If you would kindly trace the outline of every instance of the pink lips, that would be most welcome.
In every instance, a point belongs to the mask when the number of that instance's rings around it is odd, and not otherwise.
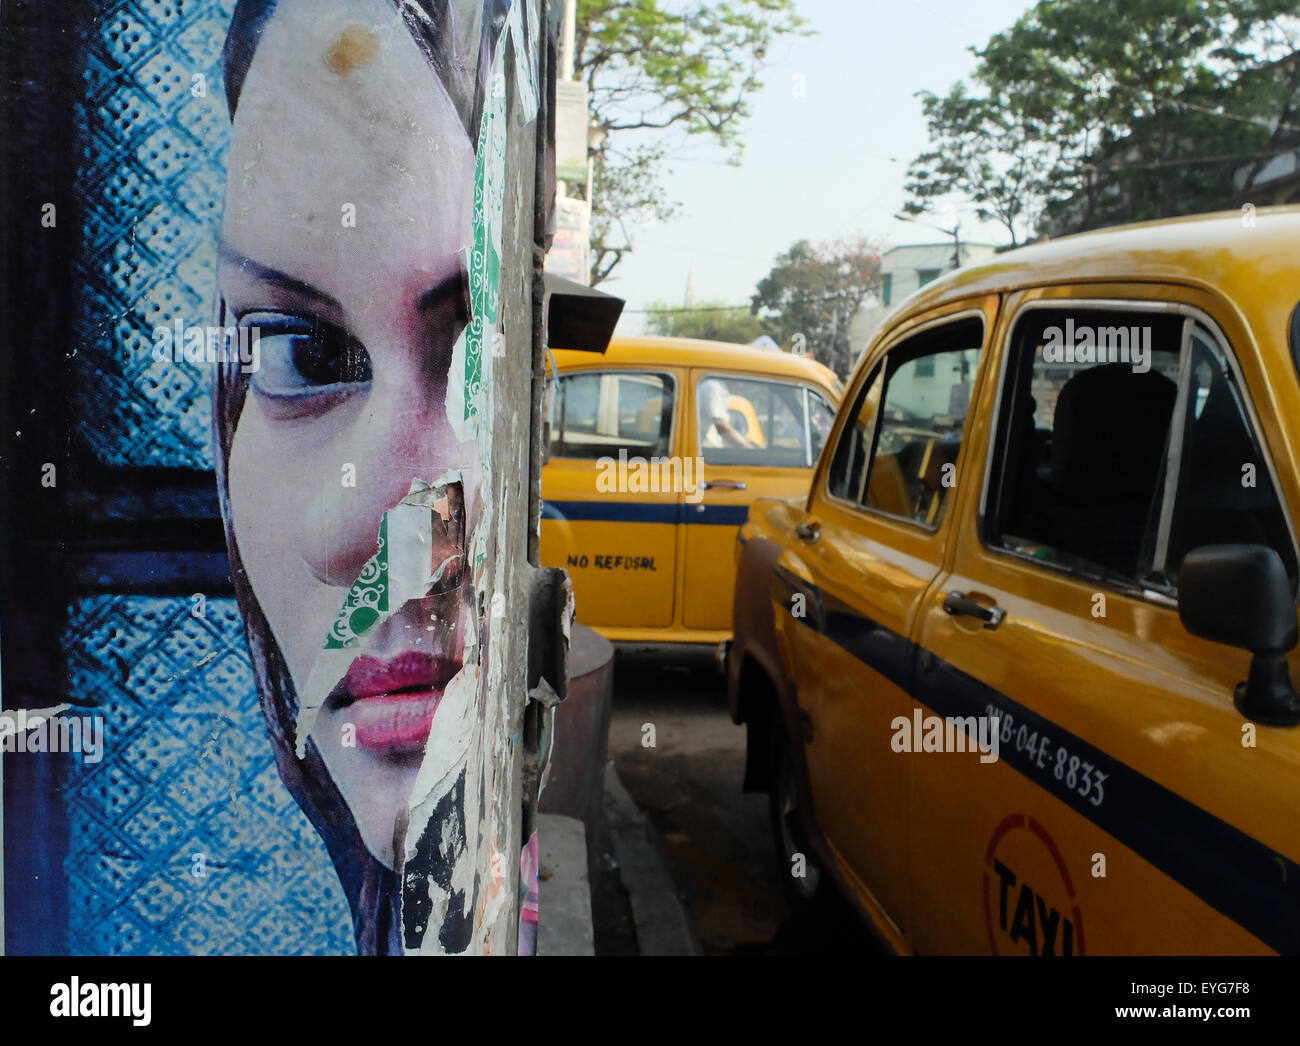
[[[382,749],[396,753],[422,752],[429,734],[433,718],[446,686],[462,666],[455,659],[408,650],[386,661],[369,655],[362,655],[354,660],[345,676],[335,688],[330,703],[336,707],[345,707],[354,726],[357,745],[369,749]]]

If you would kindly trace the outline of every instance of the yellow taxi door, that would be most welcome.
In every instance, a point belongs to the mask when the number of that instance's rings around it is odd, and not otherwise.
[[[684,494],[684,556],[683,625],[690,630],[730,631],[732,627],[732,595],[735,583],[735,545],[737,529],[746,521],[749,504],[757,497],[806,497],[813,469],[834,412],[825,393],[799,382],[693,369],[690,375],[693,406],[687,440],[694,488]]]
[[[978,757],[941,752],[913,755],[910,814],[917,950],[947,954],[1230,953],[1300,950],[1300,804],[1292,789],[1300,754],[1296,731],[1249,725],[1233,705],[1233,687],[1247,676],[1249,654],[1188,635],[1177,614],[1178,568],[1188,551],[1206,545],[1249,541],[1275,547],[1295,582],[1297,554],[1281,474],[1294,486],[1294,466],[1275,472],[1232,346],[1251,342],[1228,309],[1187,288],[1088,287],[1086,299],[1065,288],[1028,292],[1009,300],[997,364],[999,406],[972,425],[970,470],[959,477],[959,503],[951,570],[928,595],[917,626],[916,698],[925,715],[961,722],[996,721],[996,746]],[[1088,339],[1117,350],[1102,361],[1084,347]]]
[[[550,457],[543,471],[542,564],[567,568],[574,586],[577,620],[592,627],[666,627],[673,623],[678,534],[683,496],[662,465],[675,454],[681,426],[678,408],[685,373],[673,368],[656,367],[645,369],[582,370],[559,375],[550,411]]]
[[[939,321],[905,330],[878,352],[842,409],[828,466],[821,469],[796,546],[784,552],[776,568],[779,620],[803,718],[813,814],[840,868],[868,905],[894,927],[893,944],[905,948],[910,926],[910,889],[908,881],[907,763],[890,750],[891,722],[909,711],[910,664],[907,637],[924,596],[940,570],[952,523],[944,509],[953,470],[962,466],[965,420],[997,298],[957,306]]]

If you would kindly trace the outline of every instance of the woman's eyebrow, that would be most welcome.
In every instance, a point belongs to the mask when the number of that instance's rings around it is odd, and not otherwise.
[[[335,298],[311,284],[246,256],[225,244],[219,246],[219,257],[221,261],[234,266],[243,272],[262,282],[267,282],[341,312],[342,306]]]
[[[428,311],[438,307],[448,300],[454,300],[463,305],[464,301],[465,275],[463,271],[457,271],[421,294],[417,301],[417,309],[421,311]]]

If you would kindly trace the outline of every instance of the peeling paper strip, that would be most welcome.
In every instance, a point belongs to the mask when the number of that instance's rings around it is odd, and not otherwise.
[[[504,679],[503,617],[488,616],[485,647],[478,645],[478,628],[469,631],[462,669],[445,690],[408,805],[410,831],[404,848],[409,862],[443,799],[464,775],[464,809],[446,815],[441,837],[450,839],[462,830],[466,846],[454,856],[450,892],[427,877],[423,885],[432,906],[420,940],[408,953],[442,953],[441,933],[453,892],[461,892],[474,905],[472,938],[466,950],[480,954],[511,950],[517,944],[513,888],[504,888],[491,875],[492,855],[511,851],[517,816],[506,801],[514,766],[509,753],[509,705]],[[504,506],[506,493],[497,489],[493,476],[494,376],[494,339],[498,329],[507,144],[505,47],[499,47],[488,78],[489,86],[479,131],[473,200],[471,246],[462,253],[470,283],[471,321],[454,348],[445,404],[448,420],[458,440],[476,440],[481,471],[479,518],[465,545],[476,601],[490,607],[492,593],[504,590],[504,558],[498,555],[492,577],[487,573],[488,555],[499,535],[498,496]],[[537,35],[526,41],[519,2],[512,11],[516,58],[530,63],[514,75],[522,79],[520,99],[535,119]],[[535,0],[527,0],[528,28],[538,25]]]
[[[480,687],[479,665],[465,664],[447,685],[435,716],[435,728],[430,734],[412,792],[409,824],[423,826],[431,815],[433,806],[455,782],[462,766],[466,763],[479,723],[477,699]],[[407,861],[414,858],[417,839],[407,836]]]
[[[305,757],[307,742],[320,709],[361,650],[366,636],[411,600],[430,594],[449,570],[463,568],[465,551],[463,533],[455,539],[460,552],[434,565],[435,533],[445,538],[447,527],[463,526],[464,497],[453,497],[449,491],[458,486],[463,493],[463,472],[452,469],[431,484],[413,479],[408,494],[380,519],[376,554],[368,561],[348,593],[317,657],[302,691],[296,727],[296,751],[299,758]]]
[[[473,242],[468,269],[470,281],[471,317],[464,352],[464,416],[450,415],[454,427],[482,413],[481,394],[490,377],[485,372],[491,361],[490,343],[496,329],[500,276],[505,170],[506,134],[504,76],[499,53],[489,76],[490,87],[482,119],[476,163],[472,218]]]
[[[457,441],[463,443],[475,440],[478,436],[478,411],[467,394],[468,385],[449,380],[445,400],[446,416]],[[462,330],[453,346],[449,374],[468,374],[470,370],[468,362],[471,325]],[[472,270],[471,250],[466,248],[461,251],[462,264],[467,272]]]
[[[508,126],[506,117],[505,54],[514,50],[517,58],[527,52],[502,46],[495,57],[479,138],[473,221],[475,267],[471,270],[471,297],[478,324],[472,335],[477,337],[482,384],[475,392],[480,427],[477,432],[483,469],[483,516],[470,539],[468,551],[477,598],[490,607],[492,593],[504,591],[504,556],[497,555],[493,577],[487,573],[488,551],[496,542],[507,495],[493,480],[496,358],[491,344],[498,329]],[[489,613],[479,686],[478,732],[467,759],[477,767],[471,779],[488,799],[486,809],[479,811],[476,797],[472,819],[467,795],[466,814],[476,851],[464,854],[463,882],[484,881],[494,852],[503,853],[513,848],[517,813],[510,806],[513,761],[508,750],[510,722],[504,677],[503,615],[495,620]],[[475,900],[473,950],[481,953],[513,950],[517,942],[517,928],[512,917],[515,903],[514,889],[483,889]]]
[[[410,827],[404,842],[404,866],[409,867],[416,858],[418,844],[435,816],[439,803],[465,774],[464,809],[451,809],[440,829],[442,839],[464,838],[466,844],[458,853],[450,875],[450,890],[443,888],[428,876],[423,882],[432,906],[418,947],[405,949],[408,954],[444,954],[440,936],[453,892],[462,892],[467,899],[475,897],[475,881],[481,863],[479,851],[483,841],[479,831],[482,769],[481,722],[478,714],[480,681],[477,663],[467,663],[445,688],[408,806]]]
[[[536,0],[526,0],[522,3],[516,0],[509,12],[507,30],[514,42],[516,83],[520,104],[520,125],[526,125],[535,121],[539,108],[539,93],[537,88],[538,64],[540,53],[539,18]]]

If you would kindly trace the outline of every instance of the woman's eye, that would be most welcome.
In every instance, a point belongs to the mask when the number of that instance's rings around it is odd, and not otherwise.
[[[274,314],[249,313],[240,318],[240,325],[257,330],[260,349],[260,365],[250,379],[255,392],[271,398],[296,398],[346,391],[351,387],[370,382],[372,378],[371,360],[363,345],[342,328],[321,320]]]

